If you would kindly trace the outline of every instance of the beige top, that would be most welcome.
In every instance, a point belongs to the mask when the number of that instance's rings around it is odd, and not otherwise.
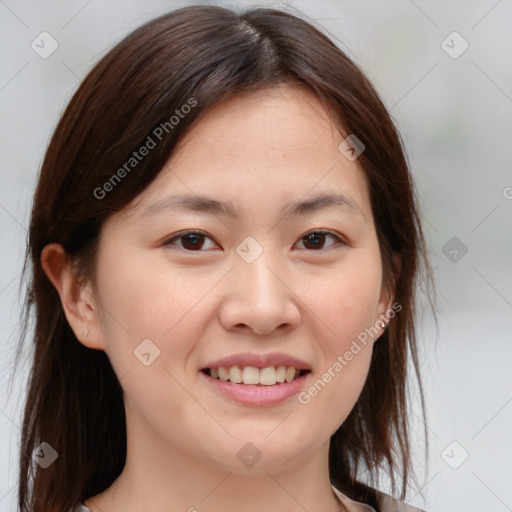
[[[381,500],[381,512],[425,512],[417,508],[403,503],[383,493],[377,492]],[[332,488],[335,494],[339,499],[340,502],[347,508],[349,512],[375,512],[374,508],[366,504],[352,500],[339,491],[333,486]],[[69,512],[93,512],[83,504],[79,504],[72,510]]]
[[[377,491],[377,494],[380,500],[381,512],[424,512],[424,511],[395,499],[384,493]],[[369,505],[359,502],[354,501],[349,498],[332,486],[334,492],[341,502],[347,508],[349,512],[375,512],[375,509]]]

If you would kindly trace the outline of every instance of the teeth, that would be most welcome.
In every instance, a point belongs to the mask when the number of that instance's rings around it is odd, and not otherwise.
[[[211,377],[226,381],[230,381],[239,384],[241,383],[249,385],[264,385],[269,386],[278,383],[291,382],[300,375],[300,370],[293,367],[288,367],[281,365],[277,367],[272,366],[259,369],[258,367],[247,366],[240,368],[239,366],[212,368],[210,370]]]
[[[227,369],[223,367],[219,367],[218,371],[219,373],[219,378],[224,381],[230,380],[229,379],[230,375]]]
[[[286,367],[283,365],[282,365],[278,367],[276,373],[276,380],[281,383],[285,381],[286,375]]]
[[[275,385],[277,380],[276,371],[274,367],[268,367],[266,368],[262,368],[259,373],[259,376],[260,384],[265,385]]]
[[[245,366],[243,370],[243,383],[246,384],[259,384],[259,372],[258,368],[249,366]]]
[[[229,369],[229,380],[234,383],[241,383],[243,379],[242,372],[242,371],[238,366],[234,366]]]

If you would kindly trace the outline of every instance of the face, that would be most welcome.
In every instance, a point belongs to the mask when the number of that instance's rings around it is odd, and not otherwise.
[[[149,187],[127,208],[106,220],[101,233],[95,289],[99,319],[98,344],[107,353],[123,389],[130,437],[144,439],[213,466],[244,472],[250,464],[247,456],[262,456],[256,467],[262,471],[291,464],[326,447],[331,436],[352,410],[368,374],[373,340],[362,342],[361,333],[375,325],[390,306],[383,292],[380,253],[370,205],[368,185],[362,168],[337,149],[343,137],[334,129],[317,99],[308,92],[284,86],[232,99],[211,109],[182,140],[175,154]],[[339,196],[329,200],[320,196]]]

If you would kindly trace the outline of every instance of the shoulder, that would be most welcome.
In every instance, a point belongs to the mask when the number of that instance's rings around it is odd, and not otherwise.
[[[379,504],[381,508],[382,512],[426,512],[423,510],[398,500],[382,492],[376,491],[379,498]]]
[[[425,512],[425,511],[402,502],[380,491],[376,491],[378,497],[378,501],[380,509],[380,512]],[[370,506],[366,504],[352,500],[343,494],[333,486],[332,488],[335,493],[340,499],[349,509],[350,512],[375,512],[375,510]]]
[[[80,503],[81,504],[76,505],[70,512],[92,512],[91,509]]]
[[[404,503],[382,492],[377,491],[381,512],[426,512],[420,509]],[[360,502],[355,502],[343,494],[334,487],[332,487],[337,496],[341,499],[344,504],[351,506],[351,511],[358,512],[375,512],[373,508]],[[78,504],[69,512],[93,512],[89,508],[82,504]]]

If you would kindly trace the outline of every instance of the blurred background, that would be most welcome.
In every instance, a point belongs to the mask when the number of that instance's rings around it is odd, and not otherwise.
[[[415,178],[428,247],[438,291],[439,330],[425,307],[420,338],[430,441],[428,468],[422,463],[421,412],[417,401],[410,418],[414,427],[418,480],[410,485],[408,502],[429,511],[512,512],[512,285],[512,6],[511,0],[447,1],[405,0],[375,1],[315,0],[286,2],[210,2],[230,7],[271,6],[305,17],[335,40],[372,80],[400,129]],[[172,9],[199,2],[92,0],[43,2],[14,0],[0,0],[0,117],[1,121],[0,154],[0,347],[2,352],[0,410],[0,511],[16,511],[18,448],[28,365],[20,367],[11,390],[8,385],[19,334],[19,287],[32,194],[46,146],[62,111],[82,79],[103,54],[135,27]],[[385,479],[379,486],[386,491]]]

